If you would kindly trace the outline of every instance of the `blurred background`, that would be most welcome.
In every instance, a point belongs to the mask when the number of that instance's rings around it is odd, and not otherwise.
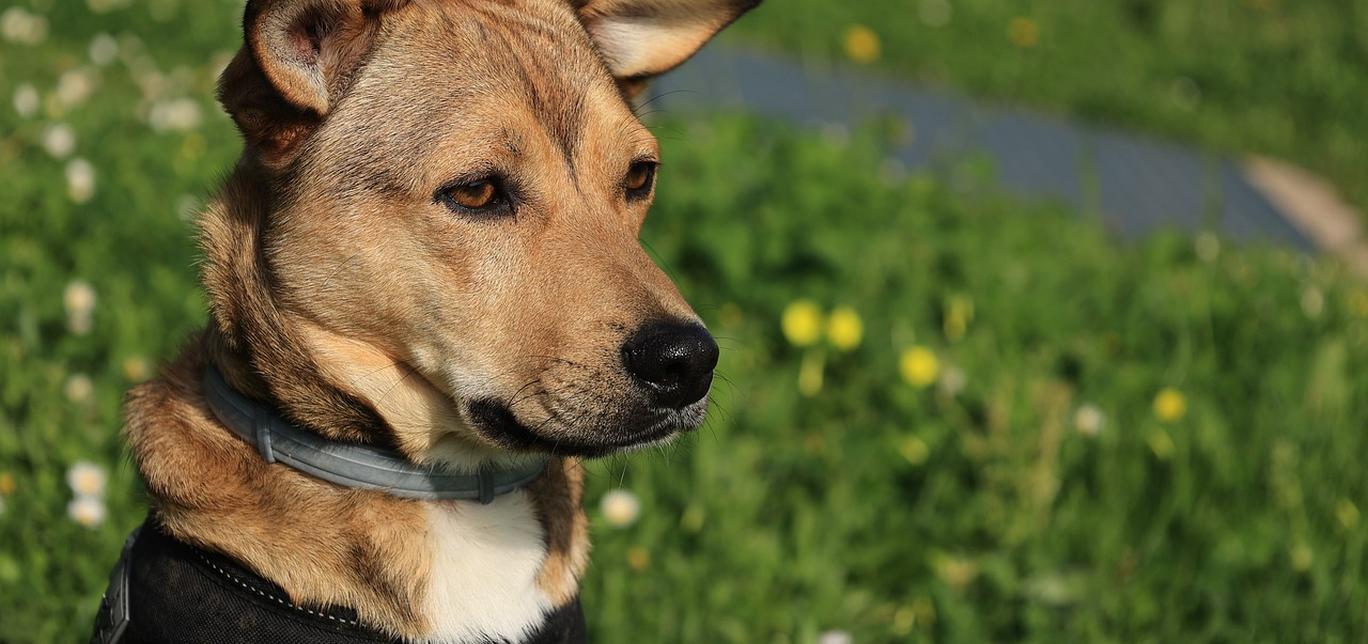
[[[584,597],[595,642],[779,642],[1368,641],[1368,472],[1368,287],[1362,226],[1368,188],[1368,4],[1312,0],[865,0],[769,0],[696,59],[656,86],[641,109],[664,145],[666,169],[643,240],[719,336],[724,354],[707,428],[664,451],[592,463],[588,500],[596,547]],[[146,502],[118,435],[123,391],[149,377],[206,318],[193,243],[195,214],[241,151],[235,131],[212,99],[215,78],[241,41],[239,0],[2,0],[0,21],[0,642],[83,641],[123,536],[143,519]]]

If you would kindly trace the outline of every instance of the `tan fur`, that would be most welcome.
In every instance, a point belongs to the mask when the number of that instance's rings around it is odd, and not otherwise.
[[[697,317],[636,241],[649,202],[623,198],[623,178],[633,161],[658,159],[657,144],[624,100],[645,78],[678,64],[753,2],[702,2],[693,14],[683,2],[523,0],[251,0],[245,17],[246,44],[221,78],[220,97],[245,137],[244,156],[199,224],[212,322],[157,379],[135,389],[128,399],[126,433],[162,524],[181,539],[233,556],[280,585],[296,603],[352,605],[362,619],[405,638],[424,638],[431,626],[419,612],[431,575],[424,503],[329,485],[263,459],[214,420],[201,397],[199,381],[205,365],[215,364],[238,391],[273,405],[292,421],[330,438],[397,449],[411,459],[463,469],[536,457],[511,448],[472,418],[469,402],[483,397],[504,401],[518,420],[550,444],[615,440],[643,406],[620,365],[619,346],[634,329],[658,319],[693,320]],[[575,598],[589,550],[579,459],[557,457],[527,492],[544,530],[547,550],[536,582],[555,606]],[[453,178],[496,171],[518,184],[519,208],[514,216],[485,221],[449,211],[433,194]],[[672,34],[624,74],[606,54],[643,46],[641,38],[611,43],[632,23],[647,24],[646,34]],[[593,25],[608,18],[624,18],[601,34]]]

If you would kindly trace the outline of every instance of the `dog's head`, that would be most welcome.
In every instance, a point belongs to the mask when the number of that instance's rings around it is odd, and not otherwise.
[[[718,347],[671,282],[642,250],[637,235],[652,201],[660,159],[655,139],[634,114],[628,101],[647,79],[679,64],[758,0],[251,0],[244,21],[246,44],[221,78],[220,97],[245,137],[247,159],[266,176],[272,205],[259,236],[275,299],[302,326],[334,377],[388,420],[401,448],[437,459],[475,444],[487,449],[597,454],[658,441],[702,423]]]

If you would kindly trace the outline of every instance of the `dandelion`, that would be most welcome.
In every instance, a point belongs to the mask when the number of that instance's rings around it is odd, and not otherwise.
[[[1335,510],[1336,518],[1345,529],[1352,529],[1359,523],[1360,513],[1354,502],[1346,498],[1342,498],[1337,504]]]
[[[844,41],[845,50],[848,57],[856,63],[865,64],[872,63],[880,57],[881,44],[878,35],[871,29],[862,25],[855,25],[846,30]]]
[[[201,119],[199,104],[190,98],[179,98],[154,102],[148,112],[148,122],[154,131],[185,131],[192,130],[199,126]]]
[[[1009,40],[1019,48],[1030,48],[1038,44],[1039,36],[1039,28],[1036,22],[1030,18],[1016,17],[1010,21],[1007,32]]]
[[[952,8],[948,0],[920,0],[917,10],[919,20],[928,27],[939,28],[948,25],[952,16]]]
[[[963,370],[954,366],[947,366],[942,372],[938,380],[938,387],[940,392],[946,396],[953,397],[962,392],[967,383],[967,377]]]
[[[642,571],[649,567],[650,561],[650,554],[643,546],[632,546],[627,553],[627,562],[632,569],[638,571]]]
[[[69,503],[67,509],[68,516],[77,523],[88,528],[93,528],[101,524],[105,520],[107,512],[104,502],[100,498],[88,496],[78,496]]]
[[[81,158],[77,158],[69,162],[65,170],[69,196],[75,203],[80,204],[87,202],[94,196],[96,183],[95,171],[93,165]]]
[[[798,386],[800,393],[806,397],[812,397],[821,392],[824,380],[824,353],[820,352],[810,352],[804,356],[800,365],[798,380]]]
[[[76,144],[76,135],[70,126],[64,123],[58,123],[48,127],[45,131],[42,140],[43,148],[55,159],[63,159],[72,153]]]
[[[909,435],[901,440],[898,447],[899,452],[910,464],[918,466],[924,464],[929,458],[929,447],[924,440],[914,435]]]
[[[853,636],[848,632],[841,630],[829,630],[823,632],[818,635],[817,644],[853,644]]]
[[[928,386],[936,381],[940,371],[940,362],[935,353],[926,347],[920,346],[913,346],[902,353],[899,364],[901,374],[905,381],[914,387],[921,388]]]
[[[833,310],[828,317],[826,331],[828,339],[835,348],[844,351],[852,350],[860,345],[862,339],[863,331],[862,320],[858,313],[850,307],[841,306]]]
[[[785,309],[782,315],[781,324],[783,333],[787,340],[796,346],[804,347],[813,345],[820,339],[823,323],[823,316],[819,307],[812,300],[800,299],[789,304]]]
[[[32,84],[24,83],[16,87],[13,97],[13,105],[15,110],[18,115],[24,118],[29,118],[36,114],[41,104],[41,98],[36,88]]]
[[[82,496],[103,497],[107,482],[107,474],[105,469],[91,461],[77,461],[67,470],[66,479],[68,484],[76,495]]]
[[[7,496],[13,493],[17,487],[16,480],[12,473],[8,472],[0,472],[0,496]]]
[[[616,489],[606,493],[602,498],[600,504],[600,511],[609,524],[618,528],[624,528],[633,524],[638,520],[640,513],[640,503],[638,498],[630,491],[623,489]]]
[[[93,392],[93,384],[89,377],[83,374],[78,373],[70,376],[67,380],[64,387],[64,393],[69,400],[74,403],[82,403],[86,402],[90,399]]]
[[[149,374],[149,367],[147,361],[143,358],[139,356],[132,356],[124,360],[121,365],[122,372],[129,381],[136,382],[141,382],[146,380]]]
[[[1081,405],[1076,409],[1073,418],[1074,429],[1080,434],[1089,437],[1099,435],[1105,423],[1105,417],[1102,411],[1096,406],[1090,403]]]
[[[1184,417],[1187,409],[1187,402],[1185,396],[1175,388],[1165,387],[1158,392],[1153,403],[1153,411],[1160,420],[1167,423],[1177,422]]]
[[[93,63],[99,66],[106,66],[113,62],[119,53],[118,41],[113,37],[106,33],[100,33],[93,37],[88,47],[88,56]]]
[[[0,15],[0,35],[6,40],[17,44],[34,45],[41,43],[46,37],[48,28],[48,23],[46,18],[40,15],[33,14],[18,6],[12,6]]]

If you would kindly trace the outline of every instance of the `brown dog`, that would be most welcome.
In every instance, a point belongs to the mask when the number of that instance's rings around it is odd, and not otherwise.
[[[173,540],[228,557],[274,586],[258,593],[310,614],[329,615],[319,607],[351,607],[357,624],[391,637],[428,642],[522,641],[543,630],[549,615],[576,602],[588,550],[578,459],[659,442],[701,423],[717,348],[677,290],[641,249],[637,235],[652,198],[659,149],[628,103],[644,81],[679,64],[758,0],[250,0],[245,13],[245,45],[221,78],[220,98],[245,137],[245,153],[201,223],[212,323],[161,378],[134,389],[129,398],[127,436],[154,503],[152,527]],[[392,449],[412,461],[463,470],[514,466],[551,455],[546,471],[531,484],[490,502],[414,500],[335,485],[267,459],[222,424],[205,402],[201,375],[212,365],[239,394],[273,408],[293,424],[333,441]]]

